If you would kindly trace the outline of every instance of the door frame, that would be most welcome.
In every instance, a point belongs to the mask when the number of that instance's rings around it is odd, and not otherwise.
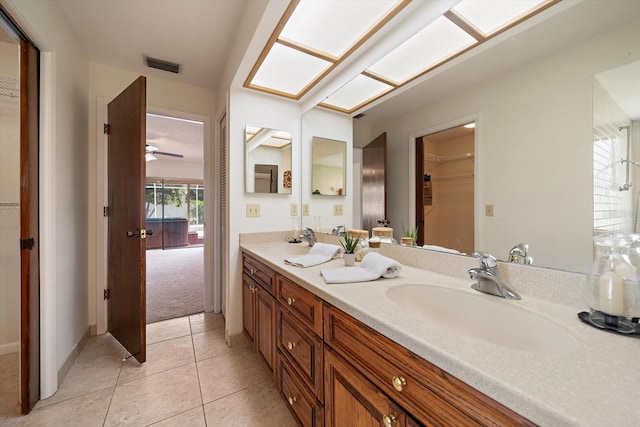
[[[417,180],[416,173],[416,139],[428,135],[466,124],[471,122],[475,122],[476,126],[474,134],[474,151],[475,155],[474,168],[474,174],[477,178],[474,181],[474,212],[480,212],[480,201],[482,197],[480,185],[479,165],[482,160],[482,152],[479,148],[479,144],[481,131],[481,113],[478,112],[435,125],[410,132],[408,136],[408,169],[409,199],[408,210],[410,227],[416,227],[416,184]],[[479,247],[480,235],[479,235],[481,215],[474,215],[474,247]]]
[[[103,291],[107,285],[107,245],[108,219],[103,214],[103,207],[107,205],[107,168],[108,136],[103,133],[103,125],[108,119],[107,109],[108,103],[114,98],[96,97],[96,104],[95,191],[95,201],[93,212],[96,223],[94,232],[95,268],[95,281],[96,327],[95,334],[100,335],[107,332],[108,317],[107,312],[107,302],[103,297]],[[205,192],[205,219],[204,260],[213,259],[213,234],[214,227],[206,226],[213,223],[213,209],[212,190],[213,182],[209,172],[211,167],[211,120],[209,116],[147,105],[147,113],[200,121],[204,122],[203,173]],[[213,285],[213,267],[211,263],[204,262],[204,311],[214,311],[213,301],[216,290]]]

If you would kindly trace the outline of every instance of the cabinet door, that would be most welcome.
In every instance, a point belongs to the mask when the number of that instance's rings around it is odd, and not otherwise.
[[[383,393],[343,359],[328,348],[325,354],[325,418],[327,427],[371,427],[375,426],[386,427],[402,427],[407,425],[406,413]]]
[[[261,286],[256,286],[255,297],[255,321],[256,327],[255,331],[256,347],[257,352],[267,366],[269,371],[273,374],[275,365],[276,333],[276,303],[274,298],[265,290]]]
[[[255,302],[254,291],[257,287],[253,281],[243,273],[242,279],[243,315],[243,328],[245,335],[253,343],[255,339]]]

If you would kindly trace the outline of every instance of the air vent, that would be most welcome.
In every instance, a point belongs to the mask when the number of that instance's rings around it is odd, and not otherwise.
[[[148,67],[170,72],[177,74],[179,74],[181,69],[181,64],[174,63],[172,62],[150,57],[145,57],[145,62]]]

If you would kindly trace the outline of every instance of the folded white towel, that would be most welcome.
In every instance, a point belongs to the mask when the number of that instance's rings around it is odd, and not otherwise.
[[[438,251],[441,252],[457,254],[461,253],[457,250],[444,247],[435,245],[423,245],[423,248],[430,250]]]
[[[342,255],[344,251],[342,247],[336,245],[320,243],[315,243],[308,254],[303,256],[293,257],[285,259],[285,263],[299,267],[308,267],[313,266],[327,262]]]
[[[388,278],[393,278],[397,276],[401,269],[401,265],[393,259],[383,256],[375,252],[370,252],[363,257],[360,267],[349,267],[327,268],[321,270],[321,273],[326,283],[346,283],[372,281],[381,277]]]

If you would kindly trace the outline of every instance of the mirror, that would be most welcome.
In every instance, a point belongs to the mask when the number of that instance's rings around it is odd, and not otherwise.
[[[521,242],[528,242],[534,265],[587,273],[593,258],[594,213],[594,145],[592,99],[594,75],[640,60],[637,42],[640,38],[640,2],[562,2],[550,9],[549,16],[521,29],[515,28],[494,42],[488,42],[481,51],[451,64],[408,90],[363,111],[364,117],[354,121],[353,146],[361,147],[378,133],[388,132],[388,217],[399,241],[402,223],[415,226],[415,138],[473,121],[477,123],[475,142],[474,249],[488,252],[503,260],[507,259],[510,248]],[[493,216],[486,215],[487,204],[493,207]],[[635,83],[626,81],[627,88]]]
[[[345,186],[346,182],[345,172],[346,170],[346,142],[314,136],[312,139],[312,172],[311,187],[313,195],[338,196],[346,196],[346,190]]]
[[[268,193],[291,194],[292,177],[291,172],[291,134],[284,131],[255,126],[247,125],[245,129],[245,192],[250,193]]]

